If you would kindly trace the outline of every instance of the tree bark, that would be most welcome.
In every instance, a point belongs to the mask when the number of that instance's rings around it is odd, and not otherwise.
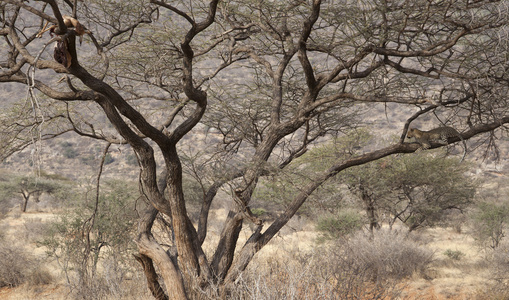
[[[25,213],[27,209],[27,205],[31,194],[26,191],[22,191],[23,201],[20,206],[21,212]]]
[[[365,206],[366,212],[369,222],[369,229],[372,234],[374,230],[374,229],[378,229],[379,227],[376,214],[375,202],[372,198],[372,196],[368,194],[368,192],[364,187],[362,182],[360,183],[359,184],[359,189],[361,194],[361,198]]]
[[[169,299],[160,285],[158,280],[158,276],[153,265],[152,259],[145,255],[134,255],[135,259],[141,264],[147,279],[147,283],[150,290],[153,296],[158,300],[167,300]]]
[[[27,205],[29,198],[28,196],[23,196],[23,201],[21,205],[21,212],[24,212],[22,213],[26,212],[27,206]]]
[[[177,267],[176,267],[166,251],[150,236],[143,234],[138,238],[137,242],[140,254],[153,260],[159,268],[161,275],[164,280],[168,294],[169,299],[184,300],[188,299],[183,279]],[[151,276],[146,278],[154,285],[151,289],[152,293],[157,292],[158,296],[160,294],[157,290],[157,286],[155,284],[150,269],[148,273],[146,267],[150,267],[144,264],[144,268],[145,274]]]

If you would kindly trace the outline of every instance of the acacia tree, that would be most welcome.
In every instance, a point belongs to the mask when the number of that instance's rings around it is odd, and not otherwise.
[[[385,159],[356,168],[349,169],[340,176],[349,188],[353,192],[362,200],[370,223],[371,231],[378,226],[377,212],[385,212],[389,217],[390,227],[397,220],[408,226],[409,231],[426,226],[431,226],[444,219],[446,213],[455,210],[461,211],[470,205],[475,192],[476,185],[471,178],[466,177],[465,173],[468,169],[467,165],[458,164],[457,160],[440,157],[431,157],[421,155],[414,157],[402,157],[395,159]]]
[[[82,136],[131,146],[139,163],[140,187],[151,208],[140,215],[137,242],[139,253],[137,258],[143,266],[150,290],[157,299],[197,298],[202,294],[226,293],[257,252],[273,238],[315,190],[331,177],[352,166],[359,165],[393,154],[414,152],[420,145],[403,143],[408,124],[420,116],[435,115],[443,122],[460,129],[469,128],[462,133],[464,140],[491,131],[485,142],[490,145],[496,129],[508,122],[507,103],[506,40],[507,9],[505,1],[305,1],[138,1],[32,1],[2,0],[0,34],[3,38],[0,81],[27,84],[32,105],[20,111],[35,111],[35,117],[2,124],[3,139],[10,143],[5,155],[26,146],[31,140],[22,138],[37,126],[40,140],[71,130]],[[308,182],[296,187],[291,201],[268,227],[250,213],[249,205],[260,178],[285,168],[323,136],[340,134],[346,128],[363,125],[361,112],[371,103],[383,103],[390,109],[415,108],[399,131],[401,139],[393,144],[373,147],[336,161],[322,172],[311,174]],[[215,147],[207,146],[201,160],[185,160],[204,190],[201,210],[197,221],[188,216],[182,182],[182,145],[189,139],[200,137],[203,123],[214,135]],[[208,258],[203,250],[211,204],[225,185],[233,186],[231,206],[213,254]],[[174,234],[169,250],[152,234],[152,226],[158,213],[172,220],[167,225]],[[62,14],[73,15],[89,31],[82,46],[76,43],[76,31],[65,26]],[[68,67],[56,62],[45,46],[62,40],[57,54],[70,56]],[[257,228],[242,246],[238,246],[239,234],[244,222],[253,222]],[[54,37],[45,35],[42,41],[35,37],[46,20],[56,24]],[[154,263],[166,287],[166,292],[160,287]],[[107,120],[87,111],[100,110]],[[162,155],[163,164],[156,164],[156,155]]]
[[[59,185],[56,181],[41,177],[37,178],[34,176],[18,176],[9,181],[0,182],[1,193],[3,197],[11,197],[15,195],[17,196],[21,195],[22,199],[20,202],[20,206],[21,212],[26,212],[28,203],[31,199],[35,202],[39,202],[40,196],[44,193],[50,194],[54,192],[59,189]]]

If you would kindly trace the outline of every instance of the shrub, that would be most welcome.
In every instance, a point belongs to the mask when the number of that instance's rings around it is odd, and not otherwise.
[[[462,252],[458,250],[455,250],[447,249],[443,254],[449,258],[453,260],[459,261],[461,258],[465,256],[466,255]]]
[[[64,142],[62,143],[61,144],[62,150],[62,154],[67,158],[72,159],[78,156],[78,152],[73,148],[74,144],[69,142]]]
[[[115,160],[110,153],[107,153],[105,157],[104,164],[107,165],[113,163]]]
[[[138,166],[138,162],[136,156],[134,154],[130,154],[128,155],[127,155],[126,159],[126,163],[131,166]]]
[[[487,284],[483,289],[479,290],[475,296],[475,300],[505,300],[509,299],[509,288],[508,288],[506,283],[498,282],[496,282],[491,284]]]
[[[53,279],[50,273],[46,270],[41,268],[38,262],[17,246],[9,245],[2,241],[2,245],[0,245],[0,287],[14,287],[27,282],[31,285],[39,285],[51,283]]]
[[[323,300],[344,299],[398,299],[400,292],[397,287],[397,283],[387,281],[375,283],[363,272],[345,261],[338,258],[333,251],[324,248],[317,252],[302,254],[296,256],[288,255],[283,258],[272,259],[265,263],[251,264],[233,289],[229,299],[268,299],[275,300],[298,299],[319,299]]]
[[[254,216],[259,217],[260,217],[267,214],[267,211],[263,208],[253,208],[251,211]]]
[[[94,155],[85,155],[87,156],[82,156],[81,155],[80,160],[83,164],[91,166],[92,165],[96,162]]]
[[[403,235],[395,232],[375,231],[373,235],[358,232],[348,239],[334,245],[326,244],[315,247],[314,252],[296,254],[288,253],[271,256],[265,264],[261,262],[250,264],[232,292],[231,299],[351,299],[400,299],[402,286],[400,280],[417,272],[422,272],[428,268],[432,258],[432,252]]]
[[[19,285],[24,282],[27,274],[25,270],[30,266],[31,262],[23,251],[17,248],[4,245],[0,247],[0,257],[3,257],[0,261],[0,287],[8,286],[9,287],[14,287]]]
[[[497,281],[502,283],[506,283],[509,279],[509,243],[503,242],[495,249],[487,253],[488,254],[489,268],[491,275],[490,277]]]
[[[501,203],[485,203],[487,202],[479,204],[477,212],[473,215],[473,235],[481,247],[488,247],[493,249],[497,248],[505,235],[505,227],[509,219],[509,203],[505,202]]]
[[[46,285],[52,283],[54,279],[50,272],[45,268],[39,266],[39,267],[33,270],[27,277],[27,281],[30,286],[42,285]]]
[[[315,228],[320,231],[325,239],[336,239],[343,236],[347,235],[362,228],[363,222],[361,216],[356,212],[352,210],[341,210],[337,215],[331,216],[320,217]]]
[[[345,247],[343,255],[349,264],[357,265],[362,269],[371,274],[372,278],[383,278],[399,280],[410,276],[415,273],[422,274],[424,273],[432,261],[433,255],[432,251],[416,243],[403,234],[393,231],[377,230],[373,235],[360,232],[345,243]]]
[[[128,182],[111,180],[102,182],[102,192],[96,204],[95,199],[76,199],[76,205],[57,220],[53,221],[47,229],[45,238],[39,243],[48,248],[48,255],[57,258],[66,277],[71,293],[78,299],[103,299],[109,297],[117,299],[124,299],[125,292],[121,285],[127,274],[133,271],[136,266],[128,263],[136,263],[131,258],[131,254],[135,247],[132,237],[135,227],[135,212],[133,208],[136,199],[139,195],[136,186]]]
[[[62,154],[63,152],[64,157],[71,159],[76,158],[78,156],[78,152],[75,149],[71,148],[64,148]]]
[[[39,218],[26,218],[24,223],[23,224],[24,227],[22,231],[24,235],[24,238],[31,242],[37,242],[44,236],[47,231],[47,229],[48,225]]]

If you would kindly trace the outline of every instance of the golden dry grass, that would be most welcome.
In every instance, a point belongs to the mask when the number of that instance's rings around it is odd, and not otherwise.
[[[435,252],[435,260],[424,278],[417,275],[402,282],[400,286],[404,286],[401,299],[431,299],[435,300],[450,299],[456,300],[465,299],[477,299],[487,285],[491,283],[489,273],[485,263],[483,253],[476,247],[475,242],[468,232],[458,233],[453,228],[435,228],[423,230],[418,233],[424,241],[428,241],[426,245]],[[284,232],[276,237],[256,255],[253,263],[261,265],[277,260],[289,262],[294,253],[307,253],[315,251],[318,234],[314,229],[313,224],[307,223],[303,225],[301,221],[292,221]],[[35,287],[24,285],[12,289],[6,288],[0,289],[0,299],[63,299],[67,293],[64,284],[64,280],[54,266],[49,265],[53,275],[58,276],[55,283],[40,287]],[[54,219],[56,215],[47,213],[37,213],[21,214],[13,213],[0,221],[1,228],[5,229],[4,236],[7,240],[13,240],[25,228],[24,224],[36,218],[44,223]],[[464,254],[459,260],[455,261],[443,253],[448,250],[459,251]],[[239,241],[240,247],[245,242],[251,233],[249,226],[245,226]],[[28,246],[28,250],[40,257],[45,251],[32,244]],[[212,230],[207,239],[207,243],[214,245],[219,232]],[[213,217],[220,220],[225,215],[226,211],[214,211]]]

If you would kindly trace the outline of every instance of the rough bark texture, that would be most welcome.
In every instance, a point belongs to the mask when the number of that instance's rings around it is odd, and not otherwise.
[[[169,299],[160,285],[158,281],[158,276],[155,270],[151,259],[147,256],[139,254],[141,255],[134,255],[135,259],[140,263],[147,279],[147,283],[150,290],[155,299],[160,300],[167,300]]]
[[[151,237],[150,237],[144,235],[139,237],[137,242],[140,254],[145,256],[153,260],[159,268],[161,275],[164,280],[166,286],[169,299],[187,299],[187,294],[184,286],[184,282],[181,273],[176,267],[166,251]],[[149,281],[154,282],[151,277]]]

